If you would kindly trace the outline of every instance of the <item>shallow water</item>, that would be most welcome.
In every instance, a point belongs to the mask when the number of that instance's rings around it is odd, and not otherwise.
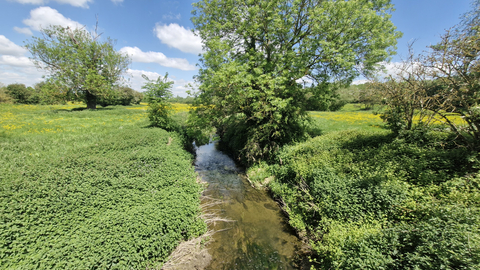
[[[212,257],[212,262],[208,269],[298,269],[297,262],[299,262],[301,243],[286,222],[286,219],[277,203],[264,191],[253,189],[249,184],[241,168],[237,167],[232,159],[217,149],[215,143],[208,144],[197,148],[196,169],[203,181],[209,183],[203,195],[208,199],[204,200],[203,205],[215,204],[206,208],[208,212],[214,212],[217,217],[230,220],[230,222],[218,221],[211,224],[209,229],[216,231],[207,247]]]

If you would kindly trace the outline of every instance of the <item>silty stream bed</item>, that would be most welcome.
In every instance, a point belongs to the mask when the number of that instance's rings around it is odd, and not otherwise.
[[[205,198],[203,204],[208,204],[207,211],[215,213],[218,218],[231,220],[230,222],[220,221],[212,222],[209,229],[215,231],[210,242],[207,246],[208,250],[212,257],[211,265],[206,269],[300,269],[297,264],[301,263],[299,251],[303,245],[286,222],[286,218],[277,203],[264,190],[257,190],[251,187],[242,169],[236,166],[235,162],[228,156],[217,149],[215,142],[197,148],[197,155],[195,164],[196,170],[203,181],[207,183],[207,187],[203,194]]]

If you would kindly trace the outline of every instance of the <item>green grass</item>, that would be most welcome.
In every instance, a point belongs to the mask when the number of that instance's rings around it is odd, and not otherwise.
[[[177,134],[154,128],[146,128],[149,124],[142,106],[132,107],[109,107],[95,111],[85,110],[81,111],[71,110],[82,105],[56,106],[1,105],[0,110],[1,117],[0,157],[0,269],[82,269],[91,268],[132,269],[159,268],[180,241],[197,236],[205,230],[205,224],[199,217],[199,198],[202,187],[197,183],[192,161],[193,157],[182,148],[183,139]]]
[[[312,119],[311,127],[309,133],[314,136],[325,134],[331,132],[346,130],[353,130],[376,131],[384,129],[384,123],[378,114],[374,114],[372,110],[362,110],[362,106],[357,104],[346,104],[341,110],[334,112],[321,112],[313,111],[309,113]]]

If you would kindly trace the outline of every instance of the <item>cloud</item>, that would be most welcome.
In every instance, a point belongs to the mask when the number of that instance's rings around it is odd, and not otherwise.
[[[38,70],[28,58],[24,57],[0,56],[0,82],[6,85],[14,83],[20,83],[24,84],[28,86],[32,86],[35,84],[44,80],[42,77],[47,74],[42,70]]]
[[[17,45],[4,36],[0,34],[0,54],[4,55],[19,56],[23,56],[27,51],[26,49],[18,45]]]
[[[165,15],[162,16],[162,19],[165,20],[179,20],[181,19],[181,15],[180,13],[178,14],[174,14],[170,12],[169,14]]]
[[[74,28],[81,26],[81,24],[77,22],[65,17],[56,10],[49,7],[40,7],[35,9],[30,12],[30,18],[23,20],[23,23],[28,26],[32,29],[40,32],[42,28],[45,28],[51,25],[60,25],[64,27],[68,26]]]
[[[369,82],[369,80],[365,79],[359,79],[354,81],[353,80],[352,85],[359,85],[364,84]]]
[[[118,4],[123,3],[124,0],[111,0],[114,4]]]
[[[167,25],[163,25],[157,24],[154,29],[154,31],[161,42],[171,47],[178,49],[183,52],[195,54],[199,54],[202,53],[202,42],[201,38],[197,36],[191,31],[175,23]]]
[[[152,63],[156,63],[162,66],[180,69],[183,70],[196,70],[195,66],[190,64],[187,59],[179,58],[169,58],[162,53],[158,52],[144,52],[137,47],[125,47],[121,49],[120,48],[120,52],[128,55],[131,57],[133,62]]]
[[[46,72],[37,70],[32,61],[24,55],[29,51],[24,48],[14,43],[4,36],[0,34],[0,82],[6,85],[14,83],[22,83],[26,85],[33,85],[38,82],[42,81],[42,75]]]
[[[135,70],[129,69],[127,72],[130,78],[131,86],[134,90],[141,91],[146,91],[141,88],[145,81],[142,77],[142,74],[145,74],[149,79],[156,80],[160,76],[164,77],[165,74],[160,74],[156,72],[147,71],[141,70]],[[191,89],[186,85],[195,83],[192,81],[187,81],[182,79],[178,80],[175,80],[174,77],[169,77],[169,81],[173,81],[174,83],[172,89],[172,94],[175,96],[179,96],[186,97],[187,95],[185,91]]]
[[[89,2],[93,2],[93,0],[52,0],[54,1],[61,4],[69,4],[75,7],[89,8],[88,4]],[[50,2],[49,0],[10,0],[18,3],[25,4],[44,5]],[[119,0],[111,0],[114,1],[114,2]]]
[[[28,28],[27,27],[23,28],[18,27],[14,27],[14,29],[16,32],[31,36],[32,35],[33,35],[32,31]]]
[[[34,67],[34,65],[32,61],[27,57],[23,56],[20,57],[8,55],[4,55],[0,56],[0,65],[5,65],[19,67]]]

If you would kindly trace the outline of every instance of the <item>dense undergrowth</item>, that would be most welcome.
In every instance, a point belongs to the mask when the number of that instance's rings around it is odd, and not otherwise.
[[[276,198],[283,206],[290,219],[290,223],[310,244],[313,254],[312,259],[319,269],[480,269],[480,181],[478,153],[450,145],[448,135],[433,132],[422,136],[422,141],[417,138],[401,139],[393,137],[391,133],[383,129],[372,130],[363,130],[334,131],[282,149],[270,166],[264,163],[251,167],[248,172],[249,178],[256,183],[269,182],[269,187]]]
[[[14,111],[7,127],[18,127],[14,129],[4,129],[0,144],[0,269],[151,269],[160,267],[180,241],[200,235],[207,228],[199,216],[199,198],[202,188],[196,181],[191,155],[183,149],[183,139],[176,133],[149,127],[143,110],[129,110],[135,107],[92,111],[52,110],[52,108],[36,106],[21,108],[13,105],[9,108],[4,107],[2,113],[8,115],[7,108]]]

